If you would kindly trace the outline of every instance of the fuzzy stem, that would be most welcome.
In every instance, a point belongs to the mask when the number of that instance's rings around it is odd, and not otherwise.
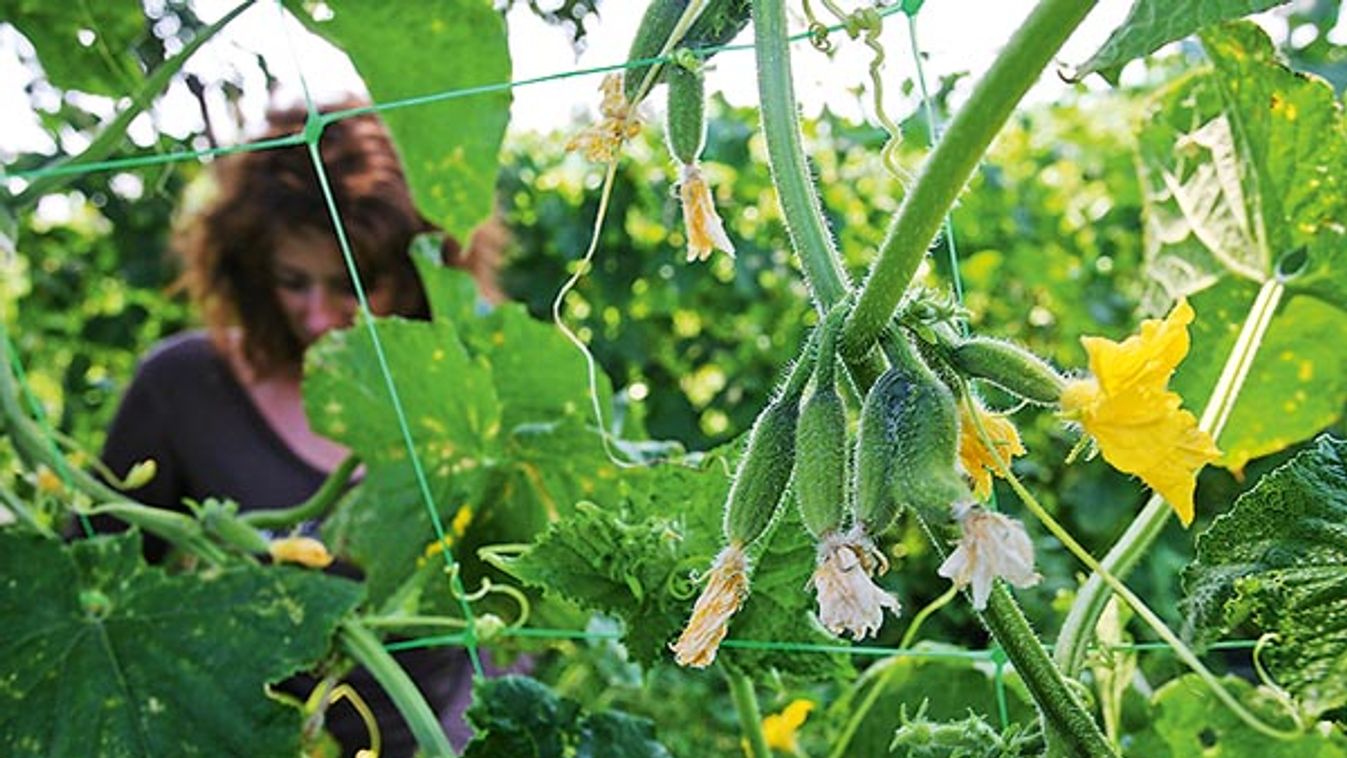
[[[893,314],[947,214],[992,141],[1038,76],[1095,4],[1095,0],[1042,0],[1002,51],[953,120],[928,159],[893,219],[845,332],[841,347],[844,357],[853,360],[865,355]]]
[[[374,634],[355,620],[345,620],[338,630],[338,641],[343,649],[370,672],[400,712],[422,751],[433,758],[454,758],[455,754],[436,716],[411,678],[385,649]]]
[[[823,310],[846,296],[849,285],[833,240],[824,220],[821,205],[805,159],[792,82],[790,58],[783,0],[753,0],[752,10],[761,112],[772,176],[782,210],[782,218],[794,248],[800,258],[807,283]]]
[[[1197,426],[1217,440],[1229,417],[1284,291],[1284,287],[1279,280],[1273,279],[1264,284],[1253,304]],[[1059,634],[1053,657],[1068,676],[1075,676],[1082,668],[1095,626],[1112,591],[1101,574],[1096,570],[1080,589]],[[1167,525],[1172,509],[1160,495],[1154,493],[1124,533],[1099,563],[1105,571],[1116,577],[1126,577]]]
[[[730,689],[730,693],[752,758],[771,758],[772,753],[767,745],[762,726],[762,719],[752,679],[744,673],[726,667],[722,667]]]

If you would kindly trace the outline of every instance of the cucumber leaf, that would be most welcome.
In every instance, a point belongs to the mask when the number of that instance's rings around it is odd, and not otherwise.
[[[322,5],[332,12],[318,21],[294,0],[288,4],[308,27],[348,53],[377,104],[511,81],[511,67],[504,20],[489,0],[415,0],[392,3],[375,3],[352,0],[331,0]],[[493,213],[499,150],[508,121],[511,96],[507,89],[426,102],[382,112],[401,156],[415,202],[424,215],[462,242],[467,240],[473,228]]]
[[[434,316],[431,322],[379,317],[374,320],[385,360],[395,382],[434,508],[454,557],[463,560],[464,579],[471,585],[486,568],[472,557],[485,544],[528,542],[550,523],[570,513],[578,501],[602,497],[616,482],[615,466],[608,460],[593,426],[583,359],[552,326],[531,319],[519,305],[506,305],[483,315],[474,307],[475,291],[467,274],[424,261],[420,264]],[[391,401],[367,323],[327,335],[306,353],[305,404],[314,429],[360,453],[368,473],[355,495],[341,504],[324,529],[329,545],[364,568],[373,602],[384,603],[437,556],[435,529]],[[455,611],[442,582],[426,610]],[[612,392],[600,376],[600,402],[605,405]]]
[[[1323,436],[1316,445],[1264,477],[1197,539],[1197,558],[1184,572],[1188,624],[1200,640],[1212,639],[1239,627],[1278,635],[1259,655],[1273,678],[1315,714],[1347,704],[1347,611],[1347,442]]]
[[[1091,73],[1098,73],[1116,87],[1119,74],[1125,63],[1153,52],[1165,44],[1181,39],[1202,29],[1222,21],[1235,19],[1283,4],[1287,0],[1136,0],[1122,26],[1115,30],[1100,48],[1074,73],[1077,80]]]
[[[10,756],[91,755],[145,756],[230,754],[293,755],[299,754],[302,711],[269,696],[264,688],[310,666],[328,651],[338,621],[355,607],[362,597],[359,584],[292,567],[231,566],[217,573],[172,575],[143,563],[138,532],[63,544],[0,530],[0,620],[6,631],[0,638],[0,747]]]
[[[1210,396],[1260,285],[1279,276],[1287,288],[1219,443],[1225,454],[1221,465],[1239,471],[1249,459],[1274,452],[1317,433],[1339,416],[1347,395],[1347,356],[1324,343],[1321,335],[1347,330],[1347,268],[1341,260],[1347,247],[1347,186],[1347,125],[1331,88],[1325,82],[1296,73],[1281,65],[1267,36],[1253,24],[1240,22],[1210,30],[1201,36],[1213,67],[1184,76],[1161,93],[1147,110],[1139,140],[1140,172],[1145,198],[1145,259],[1151,286],[1142,310],[1161,314],[1177,297],[1190,297],[1198,315],[1190,353],[1175,376],[1174,387],[1195,410]]]
[[[624,643],[634,659],[646,666],[670,660],[669,646],[685,625],[700,587],[693,582],[693,572],[704,572],[721,548],[721,515],[734,453],[732,446],[705,454],[696,466],[670,463],[623,473],[623,497],[606,505],[583,504],[572,517],[552,525],[524,554],[493,561],[521,581],[565,599],[586,610],[610,614],[625,621]],[[721,649],[718,657],[750,672],[778,671],[807,678],[826,677],[844,664],[832,656],[734,646],[733,640],[838,643],[810,621],[812,594],[804,587],[813,569],[815,548],[789,501],[777,525],[763,541],[755,560],[748,600],[730,624],[730,642]]]

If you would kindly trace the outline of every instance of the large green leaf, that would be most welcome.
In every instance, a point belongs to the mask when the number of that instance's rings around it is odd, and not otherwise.
[[[147,22],[139,2],[47,2],[43,0],[6,0],[0,3],[0,18],[16,26],[32,43],[49,80],[56,87],[115,97],[130,95],[139,89],[143,74],[134,50],[136,43],[148,34]]]
[[[533,320],[516,305],[479,315],[473,306],[475,291],[464,273],[424,263],[422,270],[434,316],[430,322],[375,319],[384,359],[395,382],[435,508],[457,558],[470,558],[476,547],[496,542],[525,542],[584,499],[598,497],[615,485],[616,473],[592,427],[583,360],[553,327]],[[316,430],[360,452],[368,470],[357,496],[342,505],[327,532],[336,548],[365,568],[372,598],[381,603],[425,564],[425,552],[435,541],[435,535],[366,323],[326,337],[306,355],[305,403]],[[611,392],[600,376],[600,402],[606,405]],[[472,564],[466,578],[475,578],[478,565]]]
[[[1153,285],[1145,309],[1161,312],[1178,296],[1191,297],[1198,314],[1191,353],[1176,376],[1175,387],[1195,408],[1210,395],[1261,284],[1282,272],[1286,292],[1219,443],[1225,453],[1222,464],[1237,471],[1249,460],[1310,437],[1337,417],[1347,396],[1347,356],[1323,342],[1322,335],[1347,330],[1347,268],[1339,264],[1347,245],[1347,196],[1342,177],[1347,171],[1347,128],[1331,88],[1321,81],[1296,74],[1280,64],[1267,36],[1253,25],[1239,22],[1204,33],[1203,41],[1214,66],[1185,77],[1164,91],[1149,109],[1139,141],[1141,178],[1146,194],[1146,260]]]
[[[330,17],[315,21],[303,10],[297,11],[310,27],[348,53],[377,104],[508,82],[512,75],[504,20],[489,0],[416,0],[381,4],[356,0],[332,0],[323,6],[331,10]],[[460,240],[467,240],[471,230],[493,212],[499,148],[508,122],[511,97],[507,89],[427,102],[382,112],[401,155],[417,205],[424,215]]]
[[[172,576],[141,561],[139,534],[89,539],[70,546],[0,530],[0,658],[0,751],[9,756],[144,756],[233,754],[291,756],[299,752],[301,712],[268,696],[265,687],[313,664],[327,651],[336,625],[361,599],[360,585],[309,571],[280,567],[235,566],[216,573]]]
[[[1340,728],[1324,723],[1295,739],[1281,740],[1262,734],[1243,722],[1218,700],[1209,687],[1192,673],[1170,681],[1158,690],[1152,698],[1153,718],[1142,731],[1130,735],[1124,742],[1126,758],[1189,758],[1194,755],[1206,758],[1347,758],[1347,741]],[[1245,680],[1229,677],[1222,682],[1247,707],[1262,718],[1289,728],[1280,704],[1263,690],[1257,690]]]
[[[1198,540],[1196,561],[1185,571],[1189,622],[1200,637],[1207,640],[1246,625],[1278,636],[1259,656],[1277,682],[1296,695],[1312,712],[1318,713],[1347,704],[1347,589],[1347,443],[1325,437],[1314,447],[1261,479],[1254,488],[1239,498],[1230,512],[1218,518]]]
[[[1116,85],[1120,70],[1125,63],[1153,52],[1164,44],[1181,39],[1206,27],[1223,21],[1238,18],[1282,4],[1287,0],[1136,0],[1124,24],[1114,31],[1099,50],[1078,68],[1076,75],[1078,79],[1096,71]]]

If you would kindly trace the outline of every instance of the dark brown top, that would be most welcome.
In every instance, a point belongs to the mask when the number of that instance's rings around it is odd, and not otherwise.
[[[149,504],[183,510],[182,499],[229,498],[238,503],[241,511],[294,505],[311,496],[327,475],[300,458],[272,429],[204,333],[194,332],[172,337],[154,348],[141,364],[118,409],[103,450],[103,461],[122,476],[137,462],[152,457],[158,466],[155,478],[145,486],[128,493]],[[464,651],[456,648],[428,648],[400,652],[394,656],[413,677],[458,745],[470,734],[461,717],[470,699],[471,669]],[[346,678],[373,710],[380,725],[385,757],[412,756],[416,744],[395,708],[367,671],[360,667]],[[369,744],[364,725],[350,705],[341,702],[328,711],[326,727],[342,743],[345,756]],[[304,699],[316,684],[310,677],[296,677],[283,683],[281,689]],[[153,562],[162,561],[167,547],[163,541],[145,534],[146,557]],[[360,576],[353,566],[336,573]]]

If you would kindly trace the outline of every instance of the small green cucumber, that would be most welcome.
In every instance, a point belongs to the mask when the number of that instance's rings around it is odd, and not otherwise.
[[[671,154],[683,165],[695,164],[703,149],[706,134],[704,76],[699,63],[694,60],[695,70],[676,63],[667,67],[665,74],[668,85],[666,121],[666,137]]]
[[[1028,401],[1043,405],[1057,405],[1066,380],[1051,365],[1028,350],[1007,341],[983,337],[973,337],[956,346],[950,354],[951,361],[957,370],[969,376],[986,380]]]
[[[900,434],[900,417],[891,410],[906,402],[911,389],[907,373],[891,368],[883,373],[871,387],[863,401],[857,438],[854,513],[856,519],[868,534],[875,535],[887,529],[897,517],[902,505],[893,489]]]
[[[724,535],[730,543],[749,544],[764,533],[779,509],[790,482],[795,462],[796,427],[799,414],[799,395],[791,393],[771,402],[757,418],[749,435],[746,449],[739,463],[728,497],[724,514]]]
[[[904,500],[929,524],[942,524],[950,519],[950,506],[960,500],[970,500],[971,494],[957,468],[959,424],[957,405],[952,391],[924,366],[909,375],[910,388],[906,403],[892,410],[903,418],[898,422],[901,430],[893,485],[896,496]]]
[[[948,520],[949,506],[957,499],[970,497],[956,467],[958,447],[958,412],[952,392],[912,353],[910,346],[903,344],[893,365],[874,383],[863,404],[858,435],[855,516],[872,536],[889,528],[903,507],[913,507],[927,522],[938,523]]]
[[[652,0],[642,18],[632,42],[627,58],[629,63],[654,58],[660,56],[666,43],[688,4],[688,0]],[[623,93],[628,103],[635,104],[642,84],[652,65],[647,63],[628,67],[623,74]],[[656,77],[651,84],[658,83],[661,72],[656,68]]]
[[[816,539],[842,527],[846,514],[849,454],[847,442],[845,409],[841,398],[831,384],[823,387],[820,383],[802,406],[796,434],[797,457],[793,489],[804,525]]]

